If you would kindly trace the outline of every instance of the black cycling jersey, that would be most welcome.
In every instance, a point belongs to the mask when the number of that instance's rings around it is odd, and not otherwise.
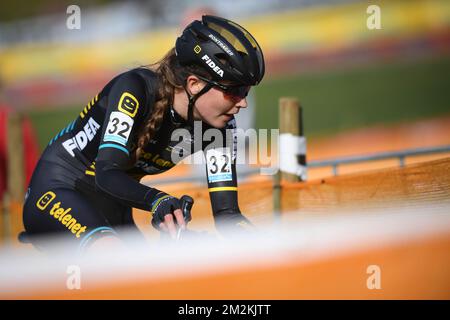
[[[206,158],[207,178],[213,212],[216,222],[229,219],[245,219],[240,213],[237,200],[237,185],[235,165],[236,151],[234,131],[236,122],[232,118],[224,129],[215,129],[203,122],[196,123],[193,127],[177,114],[172,107],[167,108],[160,126],[138,159],[134,157],[138,135],[152,113],[156,98],[159,82],[157,74],[147,68],[137,68],[121,74],[112,80],[90,101],[77,118],[55,136],[45,150],[33,175],[24,209],[24,223],[28,233],[44,233],[47,227],[35,226],[40,220],[32,215],[41,215],[44,210],[54,218],[47,221],[51,223],[66,221],[65,229],[58,224],[58,230],[69,229],[76,239],[88,233],[89,229],[104,228],[108,226],[121,224],[130,220],[130,214],[127,210],[126,218],[116,219],[110,217],[114,214],[108,211],[111,201],[123,209],[133,207],[150,211],[152,202],[159,190],[143,185],[139,181],[144,175],[153,175],[169,170],[189,155],[202,150]],[[93,204],[92,209],[80,208],[84,215],[96,212],[99,217],[93,225],[79,223],[79,227],[72,208],[71,217],[76,220],[68,227],[70,219],[63,218],[63,209],[76,207],[83,200],[76,197],[80,197]],[[61,194],[72,194],[75,200],[68,195],[65,196],[65,203],[58,204]],[[86,216],[83,220],[90,221]]]

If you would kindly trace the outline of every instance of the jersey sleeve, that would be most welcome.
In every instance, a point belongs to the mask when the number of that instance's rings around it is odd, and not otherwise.
[[[236,162],[237,150],[236,139],[236,125],[233,118],[224,129],[220,130],[222,139],[222,142],[215,145],[211,144],[203,149],[205,155],[209,194],[216,227],[232,225],[249,222],[241,213],[238,204],[238,190],[237,185]]]
[[[132,166],[131,158],[137,136],[150,110],[145,109],[150,105],[147,100],[148,90],[144,81],[138,74],[127,72],[120,76],[112,86],[108,96],[106,112],[95,166],[96,170],[96,186],[102,191],[123,203],[130,206],[150,211],[152,199],[160,190],[147,187],[126,174],[126,170]]]

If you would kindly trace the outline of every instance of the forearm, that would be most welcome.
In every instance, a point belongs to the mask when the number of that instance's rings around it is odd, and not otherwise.
[[[146,186],[133,179],[124,172],[118,168],[116,168],[112,165],[102,161],[96,162],[96,187],[100,190],[122,203],[126,205],[148,211],[151,211],[151,205],[156,195],[160,190]]]
[[[241,229],[252,225],[250,221],[242,214],[239,208],[237,198],[237,191],[225,191],[227,192],[214,193],[210,193],[211,200],[213,212],[214,220],[216,228],[221,232],[236,230],[241,230]]]

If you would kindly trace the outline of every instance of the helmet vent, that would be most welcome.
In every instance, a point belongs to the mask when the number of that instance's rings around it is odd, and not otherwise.
[[[215,54],[215,56],[220,62],[221,63],[228,66],[229,64],[230,66],[230,62],[228,58],[228,55],[227,55],[223,53],[217,53],[219,54]]]

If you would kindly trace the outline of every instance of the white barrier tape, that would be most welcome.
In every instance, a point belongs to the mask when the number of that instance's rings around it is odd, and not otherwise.
[[[288,173],[298,175],[303,180],[307,180],[307,167],[298,163],[298,155],[306,155],[306,138],[302,136],[295,136],[289,133],[282,133],[279,137],[280,171]]]
[[[91,286],[115,283],[126,283],[131,281],[168,278],[172,279],[209,274],[215,275],[235,269],[252,270],[260,266],[268,268],[293,259],[298,259],[304,264],[354,252],[362,252],[375,248],[380,248],[450,234],[450,205],[448,201],[440,204],[425,203],[412,207],[407,204],[371,209],[357,209],[345,211],[326,210],[320,215],[315,212],[292,212],[286,215],[281,224],[274,225],[270,220],[258,225],[260,233],[250,234],[236,234],[225,240],[206,241],[202,239],[188,239],[173,245],[158,244],[150,247],[139,239],[135,239],[132,246],[96,252],[92,256],[77,260],[70,251],[61,251],[55,256],[49,257],[31,248],[0,247],[0,297],[8,297],[8,292],[12,295],[19,293],[35,294],[41,290],[56,290],[65,284],[68,276],[66,270],[68,265],[82,265],[82,280]],[[58,239],[57,245],[65,246],[64,241]],[[179,273],[182,265],[184,271]]]

